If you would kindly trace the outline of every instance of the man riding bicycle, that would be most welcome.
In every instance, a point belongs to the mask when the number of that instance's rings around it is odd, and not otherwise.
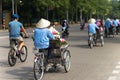
[[[13,40],[13,39],[18,40],[19,44],[18,52],[19,51],[20,51],[22,47],[24,44],[23,38],[20,36],[20,32],[21,28],[26,37],[28,37],[28,35],[25,29],[24,28],[22,23],[18,21],[19,19],[19,15],[18,14],[14,14],[12,15],[13,21],[10,21],[9,24],[9,35],[10,41],[10,45],[12,48],[14,44],[15,44]]]

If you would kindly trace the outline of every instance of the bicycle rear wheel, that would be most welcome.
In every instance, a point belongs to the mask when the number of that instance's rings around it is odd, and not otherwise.
[[[35,80],[41,80],[43,77],[44,71],[43,64],[43,60],[39,58],[40,59],[35,60],[33,69],[34,75]]]
[[[21,62],[25,62],[27,58],[27,47],[24,45],[21,49],[20,56],[21,57],[19,57]]]
[[[14,48],[11,48],[8,54],[8,62],[10,66],[14,66],[16,63],[17,58],[13,55],[16,55],[16,52]]]

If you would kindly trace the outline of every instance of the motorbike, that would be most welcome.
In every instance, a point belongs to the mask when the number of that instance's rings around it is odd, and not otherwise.
[[[67,27],[62,27],[62,38],[68,38],[69,34]]]

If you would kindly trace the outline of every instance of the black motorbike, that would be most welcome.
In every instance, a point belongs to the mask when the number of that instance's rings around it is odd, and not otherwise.
[[[62,27],[62,38],[68,38],[69,34],[68,29],[67,27]]]

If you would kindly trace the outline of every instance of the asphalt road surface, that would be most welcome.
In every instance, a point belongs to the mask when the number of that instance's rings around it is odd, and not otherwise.
[[[90,49],[87,43],[88,35],[87,36],[87,31],[86,29],[81,31],[79,25],[77,24],[73,25],[71,25],[69,31],[70,29],[70,35],[68,39],[68,41],[70,45],[69,49],[71,53],[71,68],[69,72],[67,73],[66,74],[63,67],[60,67],[58,71],[49,71],[44,74],[43,80],[120,80],[120,34],[116,36],[114,37],[116,38],[109,37],[111,38],[105,38],[105,44],[102,48],[98,42],[97,46],[93,47],[93,49]],[[30,38],[24,40],[27,46],[28,50],[28,57],[26,61],[27,62],[21,63],[19,59],[14,67],[10,67],[8,63],[8,53],[10,48],[9,47],[9,41],[8,32],[6,31],[0,31],[0,80],[34,80],[33,71],[33,64],[34,54],[32,53],[33,43],[32,39]],[[27,30],[30,35],[32,35],[32,28],[27,29]],[[60,31],[62,30],[60,28],[56,28]]]

